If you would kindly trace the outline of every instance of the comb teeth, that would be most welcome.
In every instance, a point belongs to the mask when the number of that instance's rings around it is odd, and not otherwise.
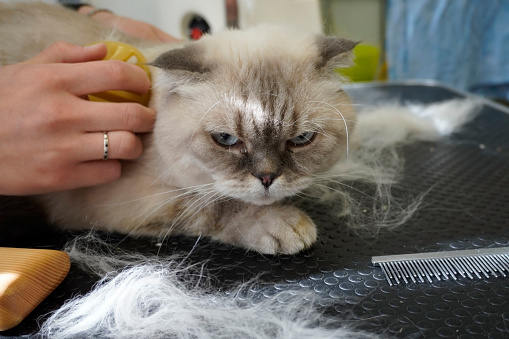
[[[427,282],[432,283],[434,278],[439,281],[446,280],[456,280],[460,277],[472,279],[480,279],[492,277],[506,277],[509,273],[509,247],[502,247],[498,248],[453,251],[383,256],[378,256],[371,258],[374,265],[380,266],[390,286],[405,283],[422,283]]]

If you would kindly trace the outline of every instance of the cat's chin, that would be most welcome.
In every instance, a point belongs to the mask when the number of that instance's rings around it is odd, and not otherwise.
[[[270,205],[274,203],[282,200],[286,198],[288,196],[279,196],[267,194],[268,195],[255,196],[257,195],[250,196],[246,196],[239,199],[247,203],[260,206],[266,205]]]
[[[264,190],[257,188],[251,190],[247,189],[242,191],[234,190],[222,193],[224,195],[241,201],[246,203],[261,206],[270,205],[288,198],[293,196],[297,194],[308,187],[308,185],[304,185],[294,185],[290,190],[289,188],[281,189],[280,187],[276,189]]]
[[[281,198],[279,199],[270,197],[258,198],[253,198],[251,197],[247,199],[243,199],[245,203],[246,202],[252,204],[261,206],[266,205],[270,205],[278,201],[282,200]]]

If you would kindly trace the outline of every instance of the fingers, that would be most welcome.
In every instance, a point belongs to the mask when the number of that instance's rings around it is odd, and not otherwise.
[[[44,193],[56,191],[62,191],[72,189],[94,186],[108,183],[117,180],[121,174],[121,165],[119,161],[112,160],[110,161],[99,161],[94,161],[79,163],[70,170],[60,171],[51,173],[46,179],[45,185],[39,187],[35,193]]]
[[[104,147],[104,133],[88,133],[82,136],[66,140],[66,144],[54,148],[59,149],[57,158],[53,153],[50,161],[40,161],[33,175],[23,175],[24,181],[13,185],[14,187],[2,187],[2,194],[22,195],[33,194],[39,194],[105,184],[118,179],[121,174],[121,166],[120,159],[134,159],[140,156],[142,152],[142,143],[139,137],[129,132],[121,131],[108,133],[108,159],[103,161]],[[15,181],[19,178],[19,174],[13,174],[11,181]]]
[[[9,178],[8,184],[0,188],[3,195],[34,195],[93,186],[104,184],[117,180],[121,174],[121,166],[120,162],[115,160],[105,161],[93,161],[81,163],[67,170],[55,170],[50,172],[44,176],[26,176],[22,182],[18,182],[19,175]]]
[[[84,162],[75,167],[75,171],[71,177],[66,178],[69,185],[76,185],[78,182],[80,187],[94,186],[108,183],[117,180],[121,174],[121,166],[119,161],[113,160],[104,161],[101,160],[97,161]]]
[[[55,43],[34,57],[24,62],[27,64],[56,63],[76,63],[101,60],[106,56],[107,50],[107,46],[101,43],[84,47],[60,41]]]
[[[107,132],[108,141],[107,152],[107,160],[130,160],[138,158],[142,154],[143,146],[140,137],[132,133],[124,131]],[[77,161],[85,161],[102,160],[105,150],[104,133],[86,133],[80,138],[76,140],[76,144],[73,148],[76,152],[75,156]]]
[[[82,101],[75,112],[85,112],[85,114],[81,113],[80,117],[83,121],[76,125],[83,129],[86,132],[119,131],[119,130],[130,131],[136,133],[143,133],[152,131],[155,122],[156,116],[155,110],[135,103],[114,103],[94,102]]]
[[[117,90],[133,92],[141,94],[146,93],[150,87],[150,82],[144,70],[137,66],[118,60],[101,60],[106,56],[107,48],[104,44],[97,44],[84,47],[63,42],[57,42],[52,45],[39,54],[23,63],[26,64],[59,64],[66,63],[69,65],[52,65],[53,67],[46,66],[46,78],[53,79],[63,88],[77,96],[81,96],[106,91]]]
[[[69,65],[66,76],[61,78],[62,84],[69,92],[79,96],[107,91],[116,90],[126,91],[143,94],[149,90],[151,85],[146,73],[140,67],[118,60],[106,60],[104,61],[96,61]]]

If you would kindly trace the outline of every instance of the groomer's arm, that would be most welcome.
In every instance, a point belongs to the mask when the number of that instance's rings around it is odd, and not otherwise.
[[[89,4],[79,1],[65,0],[61,0],[60,3],[67,7],[74,9],[79,13],[89,17],[100,22],[106,26],[111,28],[115,28],[129,35],[146,40],[157,42],[172,43],[181,41],[168,34],[151,24],[144,22],[117,15],[107,9],[97,8]]]

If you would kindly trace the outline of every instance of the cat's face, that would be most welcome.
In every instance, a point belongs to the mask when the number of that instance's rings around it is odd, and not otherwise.
[[[346,153],[349,134],[354,127],[355,116],[338,80],[333,80],[330,67],[326,69],[315,40],[301,47],[307,50],[270,49],[248,47],[232,43],[233,48],[242,48],[227,55],[222,50],[219,55],[205,52],[205,60],[210,57],[214,62],[200,62],[203,70],[189,76],[184,84],[169,91],[167,86],[161,85],[155,139],[160,155],[169,170],[168,180],[183,185],[211,184],[215,192],[224,197],[230,197],[258,205],[268,204],[296,194],[309,186],[316,177]]]

